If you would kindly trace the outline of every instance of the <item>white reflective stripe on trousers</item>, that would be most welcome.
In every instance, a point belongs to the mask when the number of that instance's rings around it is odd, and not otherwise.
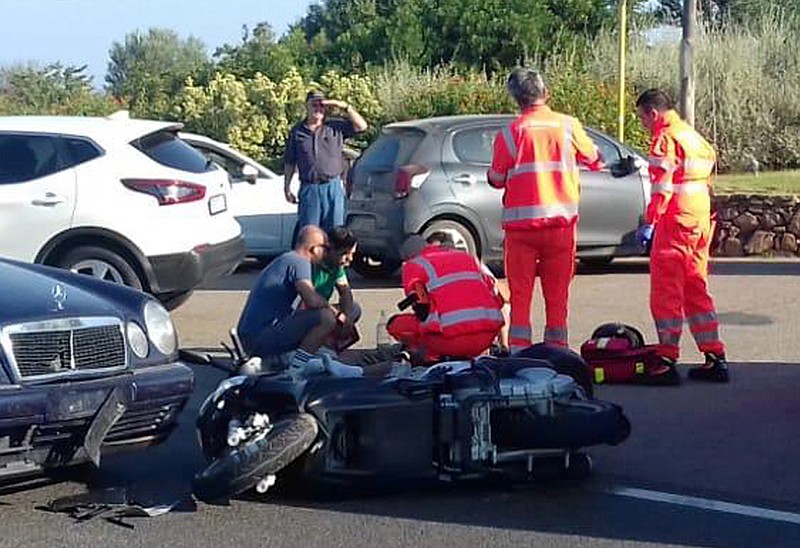
[[[711,311],[711,312],[702,313],[691,316],[687,318],[687,321],[691,327],[696,325],[717,322],[717,316],[715,312]]]
[[[529,342],[532,338],[532,328],[525,326],[511,326],[509,329],[509,339],[523,339]]]

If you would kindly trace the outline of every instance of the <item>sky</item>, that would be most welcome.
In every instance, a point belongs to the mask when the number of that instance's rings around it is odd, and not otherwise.
[[[240,42],[243,24],[252,29],[259,22],[269,22],[278,35],[284,34],[290,24],[297,22],[306,12],[309,5],[319,0],[0,0],[0,68],[21,63],[34,62],[41,66],[59,61],[66,65],[88,65],[87,71],[96,87],[103,87],[108,60],[108,52],[114,41],[123,42],[126,34],[137,30],[144,33],[151,27],[170,28],[186,39],[190,34],[203,41],[210,53],[223,44]]]

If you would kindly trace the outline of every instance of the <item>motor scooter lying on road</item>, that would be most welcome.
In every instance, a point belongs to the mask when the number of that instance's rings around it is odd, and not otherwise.
[[[618,445],[630,435],[630,424],[620,406],[590,397],[592,386],[586,365],[579,355],[567,350],[537,344],[510,358],[481,357],[473,360],[443,362],[407,375],[384,377],[335,378],[327,376],[296,378],[284,372],[243,375],[236,369],[248,362],[234,336],[232,376],[222,381],[201,405],[197,425],[202,451],[211,464],[196,476],[193,486],[196,497],[206,501],[224,499],[254,488],[264,494],[279,478],[313,495],[335,493],[437,479],[449,481],[497,478],[520,482],[556,477],[580,479],[591,474],[591,458],[580,449],[601,444]]]

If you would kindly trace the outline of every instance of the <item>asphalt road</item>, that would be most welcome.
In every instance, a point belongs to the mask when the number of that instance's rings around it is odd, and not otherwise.
[[[100,472],[0,488],[0,546],[378,546],[617,546],[800,547],[800,439],[797,425],[800,414],[800,345],[795,317],[800,301],[800,263],[762,263],[721,262],[713,265],[712,290],[715,295],[732,366],[733,382],[723,386],[686,382],[680,387],[599,386],[598,396],[622,404],[633,424],[633,434],[622,446],[593,449],[596,473],[589,482],[506,489],[433,487],[375,497],[324,503],[275,497],[238,499],[229,506],[196,505],[155,518],[131,520],[133,531],[98,519],[77,525],[68,517],[34,509],[58,496],[83,492],[85,480],[93,487],[126,486],[138,499],[168,502],[187,496],[191,477],[203,463],[192,426],[199,403],[223,374],[196,366],[197,388],[178,430],[168,443],[141,453],[107,457]],[[600,271],[580,271],[573,286],[570,342],[576,348],[600,322],[622,320],[641,327],[651,341],[654,337],[647,307],[647,265],[633,261]],[[174,316],[184,347],[215,347],[235,321],[258,269],[253,267],[195,294]],[[400,295],[396,279],[377,282],[353,281],[365,312],[362,347],[374,344],[374,324],[381,309],[392,310]],[[686,364],[700,360],[687,338],[684,347]],[[541,299],[536,300],[535,326],[541,326]]]

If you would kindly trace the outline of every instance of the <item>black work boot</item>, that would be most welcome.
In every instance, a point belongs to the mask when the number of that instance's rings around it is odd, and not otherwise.
[[[690,369],[688,375],[690,379],[721,383],[729,382],[729,375],[727,362],[724,354],[719,355],[706,353],[705,358],[706,360],[703,366]]]
[[[660,357],[660,364],[650,372],[646,373],[640,377],[638,382],[641,384],[654,385],[679,385],[681,382],[681,378],[676,366],[676,361],[665,357]]]

